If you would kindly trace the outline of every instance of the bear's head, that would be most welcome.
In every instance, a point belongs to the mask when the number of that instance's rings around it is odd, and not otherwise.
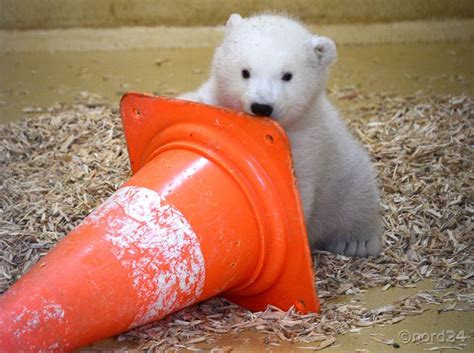
[[[213,61],[212,74],[215,80],[218,105],[260,116],[271,116],[285,127],[289,126],[307,111],[318,97],[325,91],[329,64],[336,58],[336,48],[334,42],[329,38],[313,35],[298,22],[287,17],[271,15],[260,15],[244,19],[240,15],[232,14],[227,22],[224,41],[216,50]]]

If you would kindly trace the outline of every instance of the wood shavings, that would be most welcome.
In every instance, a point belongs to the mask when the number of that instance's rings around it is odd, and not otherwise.
[[[397,97],[387,94],[366,94],[348,90],[332,93],[333,97],[352,101],[343,109],[351,129],[369,150],[378,171],[382,194],[381,207],[384,218],[384,252],[379,258],[353,259],[322,252],[314,254],[317,287],[322,304],[322,313],[302,315],[291,309],[287,313],[271,306],[263,312],[253,313],[223,299],[215,298],[182,310],[156,323],[137,328],[120,336],[120,340],[134,340],[144,349],[187,349],[198,352],[203,344],[212,348],[217,335],[252,330],[266,334],[268,347],[277,346],[283,341],[302,343],[315,350],[333,344],[339,335],[368,327],[399,322],[409,316],[422,314],[429,305],[439,306],[439,311],[474,311],[473,220],[474,215],[473,170],[474,152],[473,125],[474,105],[471,97],[433,96],[420,95]],[[71,106],[57,105],[38,113],[28,110],[31,118],[0,126],[0,292],[4,291],[23,274],[60,239],[130,177],[127,153],[118,112],[99,97],[80,92],[78,103]],[[394,287],[412,287],[427,279],[434,281],[435,290],[423,291],[378,308],[370,309],[350,300],[333,300],[343,295],[362,293],[368,287],[382,287],[385,292]],[[230,352],[233,348],[215,346],[213,352]],[[385,343],[389,344],[385,338],[376,337]]]

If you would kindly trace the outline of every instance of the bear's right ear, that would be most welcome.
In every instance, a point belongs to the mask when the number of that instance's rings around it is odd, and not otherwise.
[[[336,50],[336,46],[333,40],[326,37],[320,36],[313,36],[311,39],[311,43],[312,47],[318,59],[318,62],[324,67],[328,66],[335,59],[337,55]]]
[[[226,24],[225,33],[226,36],[230,34],[233,29],[240,23],[241,23],[243,19],[242,18],[239,14],[234,14],[236,13],[232,14],[231,14]]]

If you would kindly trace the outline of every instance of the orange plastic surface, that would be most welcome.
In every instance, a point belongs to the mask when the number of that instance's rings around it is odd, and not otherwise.
[[[300,312],[319,311],[310,256],[299,198],[295,184],[288,142],[282,129],[272,121],[205,105],[132,93],[124,96],[121,103],[121,113],[134,176],[68,235],[0,298],[0,352],[39,351],[57,352],[69,350],[161,318],[183,307],[216,295],[223,295],[235,302],[253,310],[263,310],[269,303],[286,310],[294,305]]]

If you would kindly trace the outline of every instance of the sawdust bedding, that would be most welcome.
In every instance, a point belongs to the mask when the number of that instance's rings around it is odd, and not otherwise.
[[[266,344],[273,346],[285,341],[309,344],[309,349],[320,349],[334,343],[338,334],[357,331],[364,327],[399,322],[407,316],[419,314],[428,309],[427,305],[439,305],[439,310],[473,310],[473,212],[473,124],[474,105],[471,97],[433,96],[420,94],[400,98],[389,94],[364,94],[350,89],[330,93],[333,100],[351,99],[343,110],[351,129],[369,150],[378,170],[382,194],[381,208],[385,225],[383,255],[377,258],[352,259],[321,252],[315,254],[316,281],[322,304],[322,313],[303,315],[270,307],[265,312],[252,313],[222,299],[213,299],[178,312],[161,321],[126,333],[120,339],[134,340],[144,349],[188,348],[197,351],[204,344],[211,349],[219,334],[254,330],[267,335]],[[4,291],[65,235],[130,176],[127,153],[117,109],[91,94],[82,94],[76,104],[53,106],[46,111],[18,122],[0,125],[0,293]],[[434,290],[422,290],[383,307],[369,309],[354,296],[371,287],[413,287],[427,279],[433,281]],[[391,338],[373,337],[387,344],[398,344]],[[215,347],[214,351],[230,351],[231,347]],[[342,295],[350,295],[342,300],[333,300]]]

